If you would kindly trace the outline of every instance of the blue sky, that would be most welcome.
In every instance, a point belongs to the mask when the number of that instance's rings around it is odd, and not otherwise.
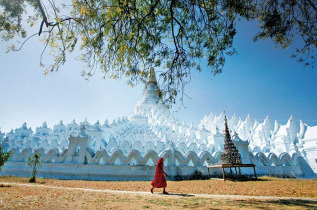
[[[268,114],[271,120],[277,120],[284,125],[291,114],[297,120],[301,119],[309,125],[317,125],[317,88],[316,83],[317,73],[316,68],[306,68],[301,64],[290,58],[293,48],[287,50],[277,49],[270,40],[253,42],[252,38],[256,32],[256,24],[243,22],[238,25],[238,34],[234,42],[234,47],[238,50],[238,55],[228,57],[223,72],[215,77],[208,71],[208,67],[203,66],[203,73],[193,72],[191,82],[186,88],[186,92],[191,98],[184,101],[186,108],[182,108],[177,115],[182,120],[188,123],[193,122],[197,124],[203,117],[211,112],[217,114],[225,110],[230,117],[234,112],[243,119],[249,114],[254,119],[262,121]],[[79,74],[84,68],[84,64],[79,61],[75,60],[75,56],[71,56],[61,70],[48,76],[43,75],[43,69],[39,65],[39,56],[43,47],[35,38],[26,44],[22,51],[5,54],[7,43],[0,42],[1,81],[0,86],[0,123],[1,131],[7,131],[21,126],[24,121],[34,129],[46,121],[50,127],[62,120],[67,124],[75,118],[78,122],[87,117],[89,122],[94,123],[98,120],[102,122],[106,119],[110,120],[130,114],[142,93],[143,85],[132,88],[128,86],[121,80],[101,79],[102,75],[98,73],[88,81],[84,80]],[[301,43],[299,40],[295,40],[295,44]]]

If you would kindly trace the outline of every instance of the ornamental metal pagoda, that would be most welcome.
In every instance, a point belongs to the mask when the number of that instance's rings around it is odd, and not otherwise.
[[[225,137],[224,142],[224,150],[222,155],[221,153],[221,158],[222,164],[232,164],[230,165],[237,164],[242,164],[241,157],[240,153],[239,152],[233,143],[228,127],[226,115],[225,118],[225,128],[224,133]]]

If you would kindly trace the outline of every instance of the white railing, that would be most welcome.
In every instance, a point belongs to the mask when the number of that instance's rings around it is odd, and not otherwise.
[[[212,154],[207,151],[197,153],[193,151],[189,151],[184,154],[174,149],[167,149],[159,153],[158,153],[153,150],[148,150],[143,156],[138,150],[132,149],[127,155],[120,149],[115,149],[113,152],[109,153],[105,150],[100,150],[95,153],[87,147],[85,155],[85,160],[81,160],[86,164],[99,164],[114,165],[119,159],[120,165],[131,165],[131,161],[133,160],[133,164],[142,166],[147,164],[151,158],[153,164],[158,161],[159,157],[163,157],[167,162],[167,166],[187,166],[191,162],[195,166],[202,166],[220,163],[220,158],[221,152],[215,152]],[[43,163],[67,163],[66,159],[67,155],[76,156],[76,154],[68,154],[70,153],[67,149],[60,153],[57,149],[50,149],[47,153],[42,147],[35,150],[29,148],[25,148],[20,152],[16,149],[11,149],[12,155],[9,161],[12,162],[26,162],[28,157],[32,155],[35,151],[39,152]],[[282,153],[278,156],[273,153],[265,154],[261,152],[257,153],[248,153],[251,162],[258,166],[298,166],[298,158],[302,157],[296,153],[291,155],[287,153]],[[81,162],[77,158],[76,161],[71,163]]]

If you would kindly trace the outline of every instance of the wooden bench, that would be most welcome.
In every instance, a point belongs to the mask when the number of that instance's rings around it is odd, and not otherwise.
[[[255,178],[257,179],[256,171],[255,169],[255,165],[253,164],[220,164],[216,165],[209,165],[207,166],[208,170],[208,175],[209,173],[209,169],[212,168],[222,168],[223,176],[224,181],[225,179],[225,170],[223,169],[228,168],[230,168],[230,174],[232,175],[233,173],[231,168],[235,168],[235,172],[237,176],[242,176],[241,175],[241,169],[239,168],[244,167],[253,167],[254,173]],[[236,169],[237,167],[239,171],[239,175],[237,173],[237,169]]]

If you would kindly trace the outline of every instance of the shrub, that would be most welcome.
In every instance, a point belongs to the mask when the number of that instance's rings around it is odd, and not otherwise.
[[[42,163],[40,159],[41,155],[40,153],[36,152],[32,155],[33,156],[28,157],[28,165],[32,167],[32,175],[30,179],[29,178],[29,182],[35,183],[36,181],[37,167],[41,167],[42,165]]]
[[[206,178],[203,176],[201,171],[195,170],[191,176],[188,178],[191,180],[201,180]]]

